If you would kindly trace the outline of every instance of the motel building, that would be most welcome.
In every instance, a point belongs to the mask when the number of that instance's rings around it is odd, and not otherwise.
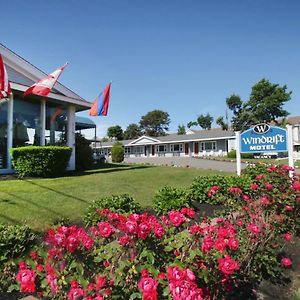
[[[12,99],[8,100],[4,99],[0,101],[0,174],[9,173],[13,172],[12,164],[9,152],[9,148],[33,145],[67,145],[73,149],[68,168],[70,170],[75,170],[75,130],[80,130],[90,128],[95,128],[95,124],[91,121],[80,118],[76,124],[75,113],[90,109],[92,104],[81,97],[63,85],[57,82],[47,98],[34,95],[30,95],[23,98],[22,95],[26,89],[43,78],[48,75],[24,59],[1,44],[0,45],[0,51],[7,71],[13,94]]]
[[[173,134],[157,137],[143,136],[133,140],[118,141],[123,144],[125,157],[131,158],[138,157],[192,157],[225,156],[232,150],[236,150],[236,139],[235,132],[231,131],[224,131],[219,128],[214,128],[210,130],[188,130],[186,134],[183,135]],[[293,126],[293,134],[294,156],[295,159],[300,159],[300,116],[287,118],[287,122]],[[95,155],[99,157],[104,156],[107,160],[111,155],[111,149],[116,141],[104,142],[98,140],[92,143]],[[272,145],[260,145],[255,147],[251,150],[257,150],[258,153],[264,153],[264,151],[273,151]],[[268,140],[267,143],[276,142],[272,140]],[[279,139],[283,138],[279,136],[275,138]]]
[[[133,158],[134,157],[190,157],[213,156],[225,156],[230,150],[235,149],[235,136],[234,132],[228,131],[223,131],[219,129],[214,129],[210,130],[188,131],[187,134],[182,135],[174,134],[170,134],[165,136],[155,137],[143,136],[134,140],[124,140],[119,142],[123,144],[125,157]],[[110,155],[111,149],[115,141],[107,142],[96,141],[96,143],[93,143],[93,147],[96,151],[97,155],[104,155],[107,159]]]

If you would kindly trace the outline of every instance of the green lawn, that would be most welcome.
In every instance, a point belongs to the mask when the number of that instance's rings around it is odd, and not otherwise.
[[[130,166],[122,165],[108,165],[107,167],[86,172],[81,175],[49,179],[0,180],[0,222],[19,224],[27,224],[37,230],[41,230],[55,221],[64,218],[68,218],[73,221],[77,221],[81,219],[88,205],[94,200],[104,196],[121,193],[128,193],[141,203],[143,207],[151,206],[153,195],[160,188],[167,185],[182,187],[190,185],[194,177],[201,175],[214,174],[219,173],[214,171],[186,168],[162,167],[135,165]]]

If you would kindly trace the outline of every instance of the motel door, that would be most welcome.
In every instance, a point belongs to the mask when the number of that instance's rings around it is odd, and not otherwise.
[[[189,155],[189,143],[185,143],[185,155]]]
[[[155,145],[152,145],[152,156],[156,155],[155,154]]]
[[[197,155],[198,155],[199,151],[199,144],[200,143],[196,142],[194,144],[194,154]]]

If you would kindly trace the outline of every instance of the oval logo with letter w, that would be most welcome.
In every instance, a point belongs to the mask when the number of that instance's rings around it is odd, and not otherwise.
[[[253,131],[258,134],[263,134],[269,131],[270,130],[270,126],[268,124],[262,123],[263,124],[258,124],[253,127]]]

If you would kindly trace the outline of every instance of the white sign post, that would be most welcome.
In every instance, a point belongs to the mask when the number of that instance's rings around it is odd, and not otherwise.
[[[240,153],[241,148],[240,133],[240,131],[236,131],[238,132],[235,132],[236,140],[236,157],[237,171],[237,175],[240,176],[241,174],[241,151]]]
[[[293,168],[294,168],[293,150],[293,129],[292,125],[286,125],[287,130],[287,134],[288,158],[288,165]],[[292,176],[292,172],[290,170],[290,176]]]

